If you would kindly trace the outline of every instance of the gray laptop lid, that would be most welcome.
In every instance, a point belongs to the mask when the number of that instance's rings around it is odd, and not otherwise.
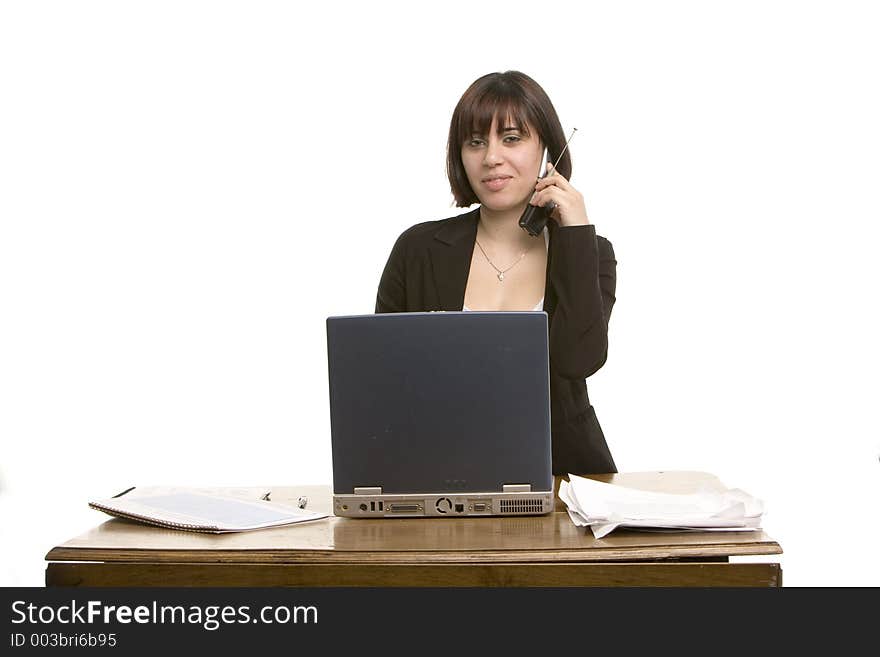
[[[533,491],[552,491],[547,315],[542,312],[434,312],[332,317],[327,319],[328,359],[334,494],[351,494],[356,487],[382,487],[383,493],[464,492],[500,491],[505,484],[531,484]]]

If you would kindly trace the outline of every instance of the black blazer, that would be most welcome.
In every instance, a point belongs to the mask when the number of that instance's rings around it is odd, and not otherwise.
[[[548,223],[549,244],[544,304],[549,327],[552,457],[554,474],[612,473],[617,471],[594,411],[589,401],[585,380],[606,362],[608,321],[615,301],[616,262],[611,242],[595,233],[594,225],[559,227],[551,219]],[[460,311],[463,306],[466,285],[476,237],[479,213],[478,209],[447,219],[416,224],[400,235],[392,250],[380,280],[375,312]]]

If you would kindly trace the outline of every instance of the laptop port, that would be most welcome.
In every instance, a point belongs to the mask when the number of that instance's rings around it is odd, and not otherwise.
[[[417,504],[412,504],[392,503],[388,505],[390,513],[413,513],[421,511],[421,506]]]
[[[478,513],[487,511],[488,507],[487,503],[483,502],[474,502],[473,507],[473,511]]]
[[[455,511],[458,513],[463,513],[464,511],[464,504],[462,503],[456,503],[455,506]]]

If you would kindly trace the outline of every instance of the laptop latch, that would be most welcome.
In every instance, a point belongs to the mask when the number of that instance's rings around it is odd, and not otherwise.
[[[382,487],[354,487],[354,495],[382,495]]]
[[[531,492],[531,484],[504,484],[502,490],[505,494],[506,493]]]

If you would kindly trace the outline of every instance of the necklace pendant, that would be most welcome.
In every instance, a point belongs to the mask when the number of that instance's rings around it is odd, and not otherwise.
[[[499,280],[503,282],[504,278],[504,274],[503,272],[499,272],[497,276]]]

